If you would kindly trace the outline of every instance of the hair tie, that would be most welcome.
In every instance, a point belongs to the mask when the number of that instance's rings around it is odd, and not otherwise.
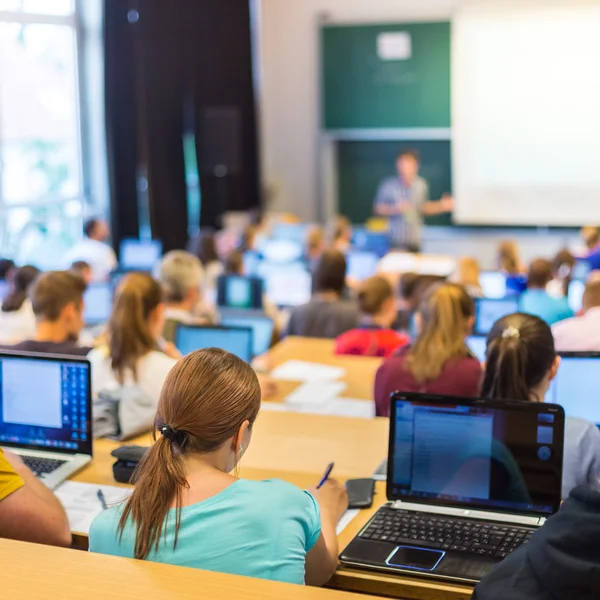
[[[510,338],[515,338],[519,339],[520,337],[520,333],[519,331],[516,327],[512,326],[508,326],[502,333],[502,337],[503,339]]]
[[[176,442],[177,433],[179,433],[168,425],[163,425],[160,430],[162,435],[167,439],[172,442]]]

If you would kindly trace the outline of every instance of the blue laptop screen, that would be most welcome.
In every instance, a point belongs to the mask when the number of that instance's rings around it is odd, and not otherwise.
[[[68,452],[91,454],[90,397],[89,363],[82,361],[65,361],[55,358],[20,357],[0,355],[0,444],[8,446],[50,448]]]
[[[558,506],[561,486],[564,414],[560,407],[540,404],[513,403],[510,409],[506,403],[494,403],[490,406],[482,403],[452,403],[449,397],[444,403],[422,403],[406,400],[393,400],[393,447],[391,457],[391,488],[387,494],[394,499],[460,506],[466,505],[483,509],[522,513],[551,514]]]
[[[467,338],[467,345],[470,350],[479,361],[480,362],[484,362],[486,358],[487,342],[487,338],[483,336],[471,336]]]
[[[355,280],[362,281],[376,274],[379,258],[377,255],[369,252],[364,252],[352,251],[347,254],[347,273],[348,277]]]
[[[179,326],[176,335],[176,347],[185,355],[200,349],[211,348],[219,348],[235,355],[245,361],[250,362],[252,358],[253,340],[252,329],[232,328],[222,328],[183,326]]]
[[[269,349],[273,337],[274,323],[269,317],[244,317],[240,316],[230,317],[221,317],[221,324],[226,327],[232,327],[251,328],[253,332],[253,355],[258,356],[264,354]]]
[[[518,311],[519,302],[517,297],[508,297],[503,299],[478,299],[476,302],[476,313],[475,332],[482,335],[487,335],[491,330],[494,324],[503,317]]]
[[[152,271],[155,266],[161,257],[162,251],[162,243],[156,240],[150,241],[131,240],[123,240],[120,247],[120,262],[122,269],[127,270]]]

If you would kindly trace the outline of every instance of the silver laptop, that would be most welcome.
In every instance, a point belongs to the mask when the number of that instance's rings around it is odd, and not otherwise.
[[[0,445],[19,455],[25,463],[49,488],[53,489],[92,460],[91,382],[89,361],[80,358],[11,352],[0,352]]]
[[[429,395],[396,393],[391,400],[390,435],[387,482],[387,497],[390,502],[381,508],[340,555],[341,562],[348,566],[469,583],[477,582],[505,557],[529,540],[530,536],[560,507],[565,413],[559,405],[529,402],[497,401]]]

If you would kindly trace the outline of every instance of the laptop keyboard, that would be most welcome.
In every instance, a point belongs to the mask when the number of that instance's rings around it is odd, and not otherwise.
[[[22,456],[21,458],[28,468],[38,477],[42,475],[51,473],[57,469],[67,461],[61,460],[28,456]]]
[[[368,527],[359,537],[362,539],[385,542],[397,545],[416,545],[431,548],[497,558],[502,559],[528,541],[534,532],[526,528],[506,526],[492,522],[451,518],[441,515],[411,512],[406,510],[382,507]]]

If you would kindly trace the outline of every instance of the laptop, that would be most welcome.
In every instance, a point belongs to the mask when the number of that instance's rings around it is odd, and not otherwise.
[[[274,326],[274,321],[263,313],[253,314],[240,314],[242,311],[230,311],[226,309],[221,312],[221,325],[228,327],[235,327],[248,328],[252,329],[253,335],[253,348],[252,350],[253,356],[260,356],[268,351],[273,340]]]
[[[312,293],[312,277],[310,273],[302,263],[294,263],[290,265],[278,265],[263,263],[260,270],[260,274],[263,279],[265,288],[265,294],[269,300],[280,308],[292,308],[306,303],[310,301]]]
[[[469,349],[478,360],[482,363],[486,360],[487,342],[487,337],[480,335],[472,335],[467,338],[466,342]]]
[[[500,319],[519,310],[519,298],[516,296],[509,296],[501,299],[479,298],[475,300],[476,311],[475,320],[474,332],[479,335],[488,335],[495,323]]]
[[[556,377],[552,382],[544,401],[561,405],[564,409],[567,417],[584,419],[600,426],[600,352],[564,352],[559,354],[561,358],[561,363]]]
[[[95,284],[90,284],[87,288],[84,294],[84,321],[87,326],[94,326],[106,323],[109,319],[111,313],[113,301],[113,289],[112,284],[106,283],[99,283]]]
[[[569,306],[574,313],[577,313],[581,310],[583,302],[583,297],[585,290],[585,282],[578,280],[573,280],[569,283],[568,292],[568,302]]]
[[[498,563],[530,538],[560,506],[565,412],[560,406],[533,402],[497,401],[428,395],[396,393],[391,397],[391,408],[387,484],[387,504],[381,507],[342,553],[340,559],[344,565],[471,584],[476,583]]]
[[[504,298],[507,294],[506,277],[503,273],[495,271],[483,271],[479,277],[479,281],[485,298],[500,299]]]
[[[175,344],[182,354],[186,355],[199,349],[212,348],[219,348],[235,355],[247,362],[251,362],[253,350],[253,330],[249,327],[244,328],[238,327],[204,326],[198,326],[178,324],[175,335]]]
[[[0,445],[19,455],[25,463],[49,488],[53,489],[86,465],[92,460],[92,436],[90,363],[85,359],[11,352],[0,352]]]
[[[217,281],[217,306],[238,309],[262,309],[263,305],[263,283],[261,279],[257,277],[251,277],[236,275],[221,275]]]
[[[346,257],[347,261],[347,273],[348,277],[355,280],[362,281],[376,274],[379,260],[379,257],[375,254],[371,252],[355,251],[348,252]]]
[[[125,239],[121,242],[120,249],[120,268],[124,271],[132,271],[151,272],[160,260],[162,255],[162,243],[157,240],[151,240],[145,241],[134,239]]]

